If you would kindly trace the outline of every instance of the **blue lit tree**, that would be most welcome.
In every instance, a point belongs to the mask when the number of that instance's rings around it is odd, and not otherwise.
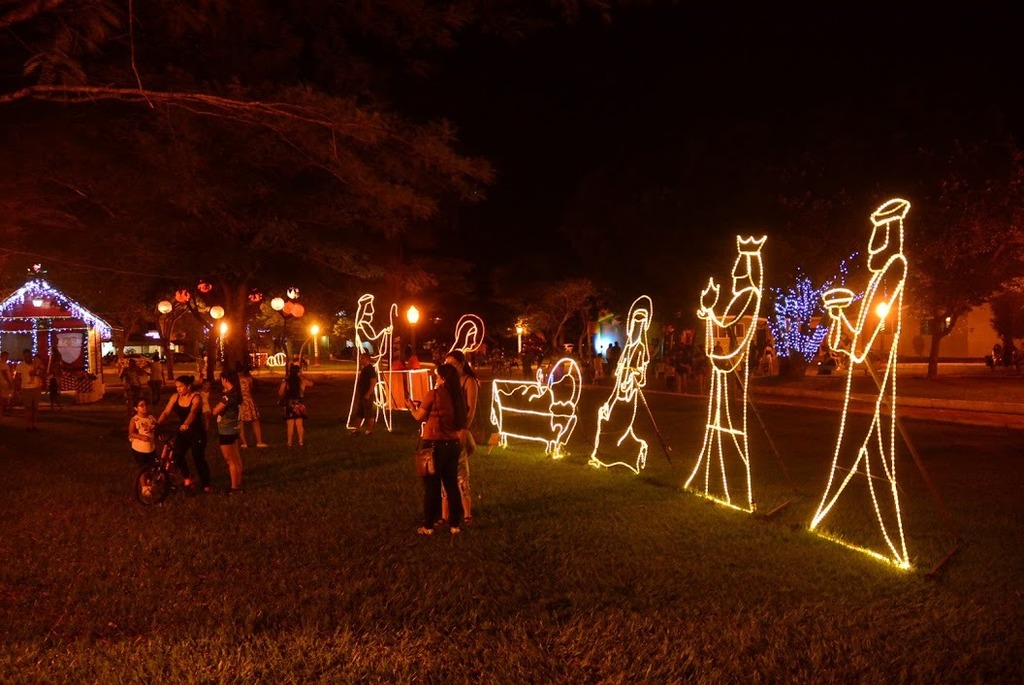
[[[774,341],[775,349],[783,375],[803,375],[807,365],[814,359],[828,331],[828,324],[820,295],[831,288],[844,285],[848,272],[848,263],[856,257],[856,251],[840,263],[838,274],[815,286],[810,278],[798,267],[794,284],[785,288],[769,287],[772,298],[772,307],[767,324]]]

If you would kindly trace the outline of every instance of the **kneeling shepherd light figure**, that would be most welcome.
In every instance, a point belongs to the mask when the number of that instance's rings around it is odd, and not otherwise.
[[[636,299],[630,308],[627,331],[627,338],[615,370],[615,385],[611,394],[598,411],[598,425],[589,464],[596,467],[625,466],[637,473],[645,467],[649,444],[635,433],[634,426],[639,396],[646,384],[648,366],[651,358],[647,336],[653,311],[651,298],[645,295]],[[635,462],[622,460],[611,462],[605,462],[598,458],[602,432],[610,429],[619,434],[614,446],[631,452],[632,447],[637,447]]]

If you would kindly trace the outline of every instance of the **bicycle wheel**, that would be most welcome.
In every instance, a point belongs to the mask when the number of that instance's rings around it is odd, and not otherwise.
[[[146,467],[140,471],[136,479],[135,488],[136,499],[144,506],[156,505],[164,501],[171,490],[171,480],[168,473],[163,469],[156,465]]]

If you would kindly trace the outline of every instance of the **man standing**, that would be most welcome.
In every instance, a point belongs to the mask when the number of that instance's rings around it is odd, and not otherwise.
[[[161,362],[159,353],[154,353],[152,357],[152,361],[149,367],[149,374],[148,385],[150,389],[151,401],[151,406],[156,407],[159,405],[161,394],[165,381],[165,373],[163,363]]]
[[[26,348],[23,352],[23,358],[15,370],[17,381],[20,391],[21,400],[26,412],[26,431],[33,432],[37,430],[36,419],[43,386],[43,380],[45,376],[45,365],[41,357],[37,355],[33,358],[31,350]]]

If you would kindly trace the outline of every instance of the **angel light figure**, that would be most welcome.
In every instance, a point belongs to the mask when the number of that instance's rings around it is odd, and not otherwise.
[[[819,528],[855,475],[862,476],[868,490],[882,538],[889,553],[887,557],[865,548],[856,548],[887,560],[902,568],[910,567],[903,531],[895,464],[896,402],[896,354],[901,328],[901,310],[908,263],[903,253],[903,221],[910,208],[910,202],[896,198],[883,203],[871,216],[873,229],[869,243],[868,267],[872,275],[857,310],[852,317],[846,313],[855,300],[854,292],[838,287],[821,296],[832,322],[828,338],[829,348],[850,359],[841,423],[827,484],[821,501],[810,525],[811,531]],[[892,342],[887,352],[879,346],[878,353],[884,365],[872,419],[865,434],[854,433],[847,421],[852,382],[856,368],[866,368],[872,361],[870,357],[875,341],[886,327],[893,331]],[[883,403],[889,406],[888,417],[880,414]]]
[[[703,481],[701,494],[734,507],[726,473],[741,473],[745,481],[745,509],[752,512],[754,508],[750,471],[750,461],[747,434],[747,387],[749,376],[749,353],[759,315],[763,284],[762,248],[766,238],[737,237],[738,256],[732,269],[732,298],[724,307],[720,316],[714,312],[720,289],[711,278],[701,294],[701,307],[696,314],[706,322],[705,337],[705,351],[711,365],[707,420],[703,445],[695,466],[684,487],[689,488],[703,471]],[[734,422],[730,401],[729,384],[730,376],[737,380],[742,394],[740,402],[742,410],[738,423]],[[727,352],[715,349],[715,328],[725,331],[731,342]],[[737,333],[741,323],[744,327],[742,335]]]
[[[635,434],[634,425],[640,393],[646,385],[647,369],[650,362],[650,352],[647,338],[653,307],[651,299],[645,295],[636,299],[631,306],[628,319],[627,338],[615,370],[615,383],[612,393],[598,411],[598,423],[594,445],[589,462],[594,467],[625,466],[637,473],[645,467],[649,443]],[[638,449],[634,464],[624,461],[605,463],[597,457],[602,433],[614,416],[616,426],[610,431],[619,432],[622,422],[626,424],[615,444],[620,449],[625,442],[628,448],[636,445]]]
[[[397,305],[391,304],[388,325],[378,330],[373,327],[374,310],[374,295],[365,294],[359,298],[354,321],[355,333],[355,353],[358,362],[358,355],[366,350],[366,344],[370,347],[369,351],[377,380],[374,387],[374,396],[378,414],[383,411],[385,424],[388,431],[392,431],[392,413],[390,405],[387,401],[389,389],[387,381],[382,371],[384,361],[390,369],[393,353],[392,345],[394,322],[397,315]],[[359,422],[355,415],[357,403],[355,387],[346,426],[351,430],[357,429]]]

